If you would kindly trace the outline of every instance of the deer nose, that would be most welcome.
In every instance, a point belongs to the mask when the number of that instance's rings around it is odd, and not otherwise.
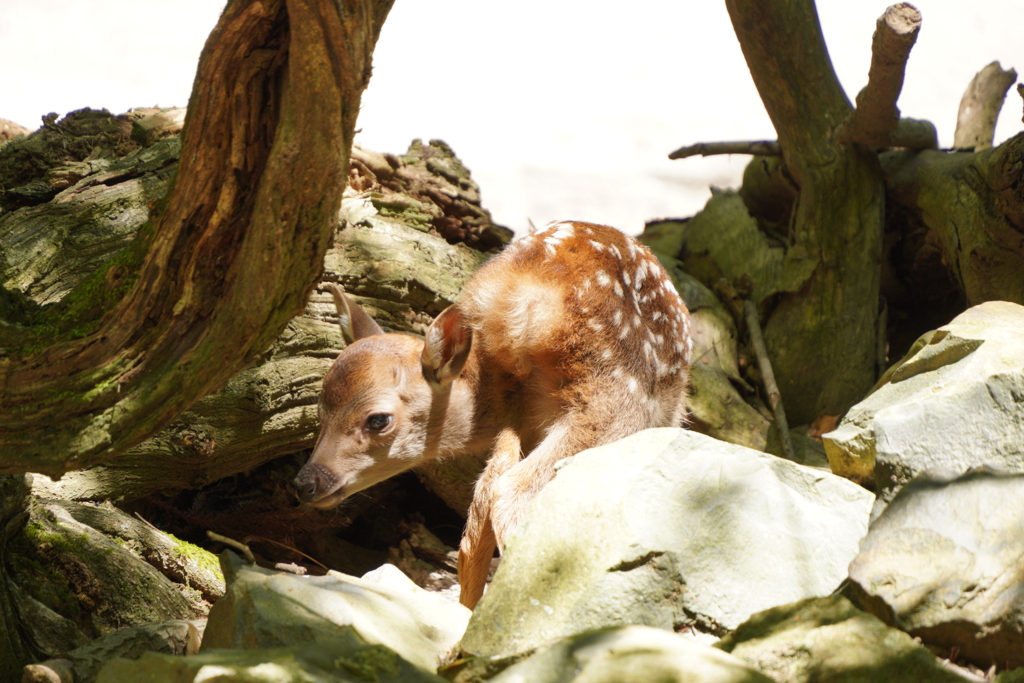
[[[294,481],[294,484],[299,500],[305,503],[309,503],[315,500],[317,492],[321,487],[321,473],[318,467],[306,464],[299,472]]]

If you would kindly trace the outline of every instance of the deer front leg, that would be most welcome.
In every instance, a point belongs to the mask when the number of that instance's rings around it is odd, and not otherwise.
[[[556,420],[538,446],[502,474],[494,486],[491,498],[491,521],[498,548],[503,550],[506,541],[522,522],[534,497],[554,476],[556,462],[586,449],[613,441],[634,431],[623,421],[622,414],[630,414],[637,407],[619,398],[615,399],[615,410],[600,410],[601,404],[614,405],[595,396],[587,411],[575,411],[564,415]]]
[[[475,485],[473,499],[469,509],[466,526],[460,545],[458,564],[458,573],[460,585],[460,603],[472,609],[482,596],[494,551],[498,547],[492,520],[492,503],[494,488],[499,478],[521,459],[521,448],[519,436],[512,429],[504,429],[497,437],[492,455]]]

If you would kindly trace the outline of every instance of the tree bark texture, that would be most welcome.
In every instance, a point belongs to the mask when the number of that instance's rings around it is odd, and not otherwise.
[[[216,389],[264,352],[305,302],[317,280],[336,221],[361,93],[369,80],[371,53],[392,0],[235,0],[229,3],[203,51],[185,125],[181,163],[172,191],[155,212],[135,255],[78,287],[60,316],[50,311],[44,324],[6,335],[7,346],[0,360],[0,445],[4,472],[35,471],[56,474],[112,458],[154,433],[200,397]],[[95,307],[98,323],[82,329],[82,308]]]
[[[224,593],[224,581],[214,556],[156,530],[112,506],[91,506],[36,498],[30,494],[26,476],[0,475],[0,610],[0,678],[15,681],[24,664],[61,655],[125,628],[175,619],[190,620],[206,617],[211,603]]]
[[[1019,134],[998,147],[985,149],[973,153],[913,152],[892,152],[881,156],[890,197],[902,210],[899,224],[890,227],[900,238],[891,260],[910,296],[926,301],[953,296],[963,306],[973,306],[986,301],[1001,300],[1024,304],[1024,134]]]
[[[875,350],[884,200],[884,189],[876,156],[862,144],[836,144],[833,134],[853,110],[832,69],[812,0],[783,0],[765,3],[754,0],[727,0],[727,7],[756,86],[777,131],[788,172],[799,193],[782,266],[782,280],[791,283],[774,301],[757,302],[768,309],[765,336],[784,402],[794,424],[809,423],[821,414],[839,414],[861,397],[877,377]]]
[[[325,256],[323,279],[342,283],[389,330],[421,335],[436,315],[456,299],[464,283],[487,256],[466,245],[491,246],[506,244],[512,233],[494,224],[481,206],[479,189],[449,147],[436,140],[426,145],[416,140],[404,156],[384,155],[353,147],[349,180],[332,246]],[[69,472],[56,482],[37,476],[35,488],[42,496],[78,500],[132,500],[160,491],[199,487],[224,477],[255,468],[273,458],[311,448],[319,428],[316,411],[321,379],[343,346],[332,300],[328,294],[314,294],[304,314],[293,319],[257,363],[233,376],[222,389],[198,401],[155,436],[100,465]],[[75,284],[113,258],[118,246],[131,239],[146,221],[146,204],[160,198],[175,170],[180,148],[176,139],[167,139],[118,159],[93,161],[98,168],[48,201],[0,215],[1,281],[34,305],[61,300]],[[464,512],[481,464],[477,458],[437,462],[418,472],[426,485],[457,511]]]

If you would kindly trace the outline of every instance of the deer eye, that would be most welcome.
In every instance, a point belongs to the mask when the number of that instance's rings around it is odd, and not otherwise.
[[[368,417],[366,421],[366,428],[372,431],[381,431],[390,425],[392,421],[392,416],[389,414],[373,414]]]

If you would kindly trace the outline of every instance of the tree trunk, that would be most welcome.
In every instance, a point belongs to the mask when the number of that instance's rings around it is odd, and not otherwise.
[[[229,3],[203,51],[185,125],[181,166],[171,191],[133,247],[77,288],[61,304],[28,316],[29,325],[5,328],[0,365],[0,449],[3,472],[34,471],[56,474],[110,459],[162,428],[198,398],[216,389],[265,351],[305,302],[317,280],[336,220],[361,93],[369,80],[372,49],[393,0],[235,0]]]
[[[877,157],[861,143],[838,144],[833,136],[853,110],[832,69],[812,0],[727,0],[727,7],[756,86],[777,131],[787,169],[799,193],[788,236],[777,301],[759,301],[768,315],[764,333],[786,409],[793,424],[805,424],[824,414],[839,414],[861,397],[876,379],[876,338],[884,198],[884,191]]]

